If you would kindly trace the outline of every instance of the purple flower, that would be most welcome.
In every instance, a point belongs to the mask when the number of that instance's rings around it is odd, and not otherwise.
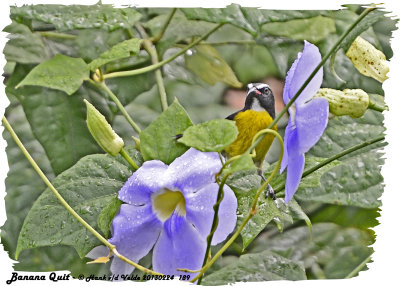
[[[321,85],[323,77],[323,71],[321,68],[289,109],[289,120],[285,131],[284,144],[284,153],[281,168],[281,174],[287,167],[287,175],[285,189],[285,203],[289,202],[298,188],[304,167],[305,159],[304,155],[311,147],[315,145],[323,133],[327,125],[329,112],[329,105],[327,100],[323,98],[313,98],[319,89]],[[300,88],[312,72],[321,61],[321,56],[317,47],[305,40],[303,52],[299,53],[297,58],[291,67],[287,74],[284,89],[283,98],[286,105]]]
[[[177,268],[185,268],[195,270],[200,269],[205,255],[206,245],[206,239],[210,231],[214,214],[213,206],[216,201],[219,186],[215,181],[215,175],[222,166],[218,154],[214,152],[201,152],[191,148],[181,156],[173,161],[169,166],[158,160],[147,161],[130,177],[119,192],[118,198],[124,202],[112,223],[112,238],[108,241],[115,245],[119,253],[137,262],[153,249],[152,260],[153,271],[171,275],[183,274],[188,276],[188,273],[178,271]],[[213,245],[220,243],[232,232],[236,224],[236,218],[237,200],[232,190],[225,184],[224,189],[224,197],[219,208],[219,224],[212,241]],[[135,268],[114,256],[111,266],[111,273],[116,274],[130,274]],[[93,258],[96,254],[92,251],[88,256]]]

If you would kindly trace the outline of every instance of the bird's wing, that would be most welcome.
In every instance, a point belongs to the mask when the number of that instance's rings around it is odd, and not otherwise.
[[[235,117],[241,110],[238,111],[226,117],[225,119],[232,120],[234,120]]]

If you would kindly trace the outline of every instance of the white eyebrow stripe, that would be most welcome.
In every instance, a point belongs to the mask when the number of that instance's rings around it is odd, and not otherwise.
[[[265,87],[269,88],[271,87],[267,84],[261,83],[263,84],[260,84],[256,86],[255,87],[255,88],[260,89]]]

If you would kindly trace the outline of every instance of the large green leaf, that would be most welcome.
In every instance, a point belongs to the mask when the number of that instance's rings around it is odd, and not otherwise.
[[[15,143],[6,129],[2,135],[7,141],[6,151],[8,158],[10,170],[5,181],[7,193],[5,200],[7,219],[1,229],[1,239],[4,247],[11,259],[15,259],[15,252],[17,244],[18,236],[25,218],[38,196],[42,193],[45,188],[45,184],[36,173]],[[14,270],[19,271],[55,271],[68,269],[74,276],[82,273],[86,276],[92,274],[101,276],[108,273],[108,265],[86,265],[85,261],[78,259],[72,248],[67,246],[58,246],[54,247],[44,247],[26,250],[19,254],[18,263],[14,264]],[[24,145],[41,168],[50,179],[54,177],[51,167],[44,151],[37,140],[33,136],[28,122],[20,105],[8,107],[6,115],[8,120],[24,144]]]
[[[155,82],[154,73],[146,73],[142,74],[128,77],[122,77],[107,79],[106,82],[107,86],[118,96],[118,98],[124,106],[128,105],[130,103],[137,97],[144,92],[149,90],[153,87]]]
[[[112,47],[108,50],[101,54],[100,57],[92,61],[89,65],[90,69],[94,71],[99,67],[109,62],[120,59],[125,58],[136,55],[139,51],[142,40],[134,38],[119,43]]]
[[[288,230],[273,237],[266,238],[262,236],[253,243],[250,252],[257,253],[266,249],[277,253],[294,262],[298,263],[304,267],[312,278],[343,278],[357,267],[371,254],[372,250],[369,246],[373,241],[367,232],[354,228],[349,228],[341,227],[331,223],[319,223],[313,225],[313,238],[311,241],[307,227],[299,227]]]
[[[8,161],[10,169],[5,182],[7,193],[5,199],[6,205],[7,220],[1,229],[1,240],[10,256],[14,258],[18,235],[25,217],[33,203],[45,187],[45,185],[30,164],[18,147],[7,130],[5,130],[2,135],[7,142],[6,152],[8,156]],[[24,145],[41,168],[51,179],[54,175],[47,157],[40,143],[34,138],[28,122],[20,105],[8,108],[6,115],[8,120]]]
[[[39,87],[29,86],[16,89],[14,87],[30,70],[29,66],[18,65],[14,73],[7,83],[6,92],[16,96],[23,106],[25,113],[36,139],[41,143],[45,150],[55,174],[58,174],[70,167],[85,155],[100,152],[100,148],[96,144],[88,130],[86,124],[86,112],[85,105],[83,101],[84,89],[70,97],[61,91]]]
[[[80,58],[73,58],[59,54],[35,67],[31,71],[16,87],[17,88],[27,85],[40,86],[46,87],[63,91],[70,95],[77,91],[82,84],[84,80],[89,79],[89,68],[85,62]]]
[[[141,151],[145,161],[154,159],[162,161],[167,164],[171,163],[176,158],[183,154],[188,148],[188,147],[181,143],[177,142],[175,136],[183,133],[186,129],[192,125],[192,123],[187,113],[176,99],[165,111],[144,130],[140,133],[141,147]]]
[[[245,47],[235,47],[234,46],[235,50],[232,54],[233,64],[231,64],[232,67],[239,80],[244,83],[253,82],[266,77],[278,75],[278,71],[273,58],[271,54],[266,47],[258,45],[252,45]],[[226,53],[224,48],[224,51],[219,53],[225,57]],[[237,54],[241,54],[241,56],[237,58]],[[220,47],[221,49],[226,47]]]
[[[304,42],[290,39],[270,37],[266,36],[258,40],[257,42],[262,45],[266,47],[271,54],[275,63],[276,67],[281,78],[285,78],[287,72],[297,57],[298,53],[302,51],[303,47],[303,43]]]
[[[10,38],[6,44],[3,52],[7,61],[12,61],[26,64],[35,63],[39,63],[49,58],[44,44],[40,36],[40,35],[32,33],[30,29],[25,25],[13,22],[13,23],[6,27],[5,27],[3,31],[9,33],[8,37]]]
[[[213,47],[209,45],[200,45],[192,49],[190,53],[185,53],[185,59],[186,67],[206,82],[211,85],[213,85],[217,82],[221,81],[232,86],[239,89],[242,85],[237,79],[234,73],[230,67],[223,59]]]
[[[75,41],[79,54],[85,61],[89,62],[97,58],[104,52],[108,50],[112,47],[125,39],[125,34],[122,29],[118,29],[114,31],[108,31],[103,29],[97,28],[99,29],[85,29],[79,30],[77,35]]]
[[[307,278],[303,267],[297,263],[283,257],[278,254],[268,251],[258,253],[242,255],[238,260],[219,270],[205,277],[203,281],[204,285],[224,285],[237,282],[257,282],[276,280],[303,280]]]
[[[324,174],[321,178],[321,187],[301,188],[294,196],[299,200],[329,203],[362,207],[367,208],[375,208],[381,205],[379,199],[383,191],[383,178],[380,172],[383,161],[382,155],[379,151],[385,143],[381,142],[354,152],[340,159],[341,165],[335,167]],[[317,144],[310,150],[310,154],[324,157],[328,157],[338,153],[345,149],[382,134],[384,128],[382,125],[383,115],[379,112],[368,110],[362,118],[355,119],[345,116],[331,119],[325,132]]]
[[[10,9],[11,14],[10,15],[11,19],[21,22],[39,21],[40,22],[54,25],[55,28],[62,31],[67,30],[94,28],[101,28],[109,30],[114,30],[118,28],[127,28],[131,27],[140,19],[141,15],[132,8],[117,9],[110,5],[99,4],[93,5],[26,5],[19,7],[11,6]]]
[[[299,19],[313,17],[326,14],[326,12],[322,11],[308,10],[310,11],[269,10],[254,8],[244,8],[236,4],[232,4],[224,8],[190,8],[180,9],[183,11],[187,18],[195,20],[200,20],[218,23],[228,23],[236,26],[250,33],[254,36],[258,34],[261,25],[270,22],[280,22],[295,19]]]
[[[193,147],[201,151],[208,152],[212,151],[215,152],[219,152],[229,145],[234,142],[237,136],[238,132],[237,128],[234,122],[224,119],[217,119],[209,121],[196,125],[192,126],[186,129],[183,133],[183,136],[177,141],[187,145],[185,146]]]
[[[250,220],[243,229],[241,233],[242,238],[243,242],[243,249],[245,249],[253,240],[266,226],[270,222],[274,219],[283,219],[282,214],[274,200],[265,197],[265,194],[261,194],[258,200],[256,209],[256,213]],[[249,192],[241,194],[237,194],[238,206],[238,212],[237,227],[241,225],[244,220],[247,216],[253,203],[254,197],[257,190],[255,189]]]
[[[52,183],[62,196],[69,204],[84,220],[97,229],[97,220],[99,214],[106,205],[114,198],[121,187],[131,174],[128,166],[117,159],[108,155],[96,154],[84,157],[78,163],[55,178]],[[22,227],[17,246],[16,257],[23,250],[42,246],[65,245],[70,245],[74,247],[78,253],[80,257],[84,257],[92,248],[100,244],[97,238],[93,235],[72,216],[49,189],[46,189],[33,205],[26,218]]]
[[[318,42],[326,37],[331,33],[333,33],[336,31],[335,27],[335,23],[333,19],[328,17],[324,17],[319,15],[319,16],[311,18],[301,19],[296,19],[284,22],[274,22],[268,23],[262,26],[262,31],[266,32],[271,35],[277,36],[281,36],[291,38],[297,40],[307,40],[313,43]]]
[[[236,4],[232,4],[224,8],[185,8],[181,9],[185,15],[189,19],[196,20],[200,20],[212,22],[217,23],[229,23],[239,27],[254,35],[258,32],[258,27],[249,22],[243,13],[240,6]]]

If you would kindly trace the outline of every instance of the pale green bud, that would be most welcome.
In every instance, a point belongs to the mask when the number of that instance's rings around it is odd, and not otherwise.
[[[388,78],[387,74],[389,70],[389,64],[384,54],[367,41],[361,38],[362,37],[357,37],[350,47],[346,53],[347,57],[351,60],[354,65],[359,72],[364,75],[375,79],[382,83]]]
[[[139,152],[141,151],[140,146],[140,139],[134,136],[132,136],[133,139],[135,143],[135,149],[139,151]]]
[[[86,103],[87,109],[87,125],[89,130],[93,137],[103,150],[110,154],[110,155],[115,156],[120,152],[124,145],[123,141],[114,131],[103,115],[90,103],[86,100],[83,101]]]
[[[317,93],[316,97],[321,97],[327,99],[329,103],[329,111],[333,114],[339,116],[348,115],[354,118],[357,118],[362,116],[368,108],[369,104],[369,97],[367,93],[360,89],[346,89],[342,91],[328,88],[321,88]]]

